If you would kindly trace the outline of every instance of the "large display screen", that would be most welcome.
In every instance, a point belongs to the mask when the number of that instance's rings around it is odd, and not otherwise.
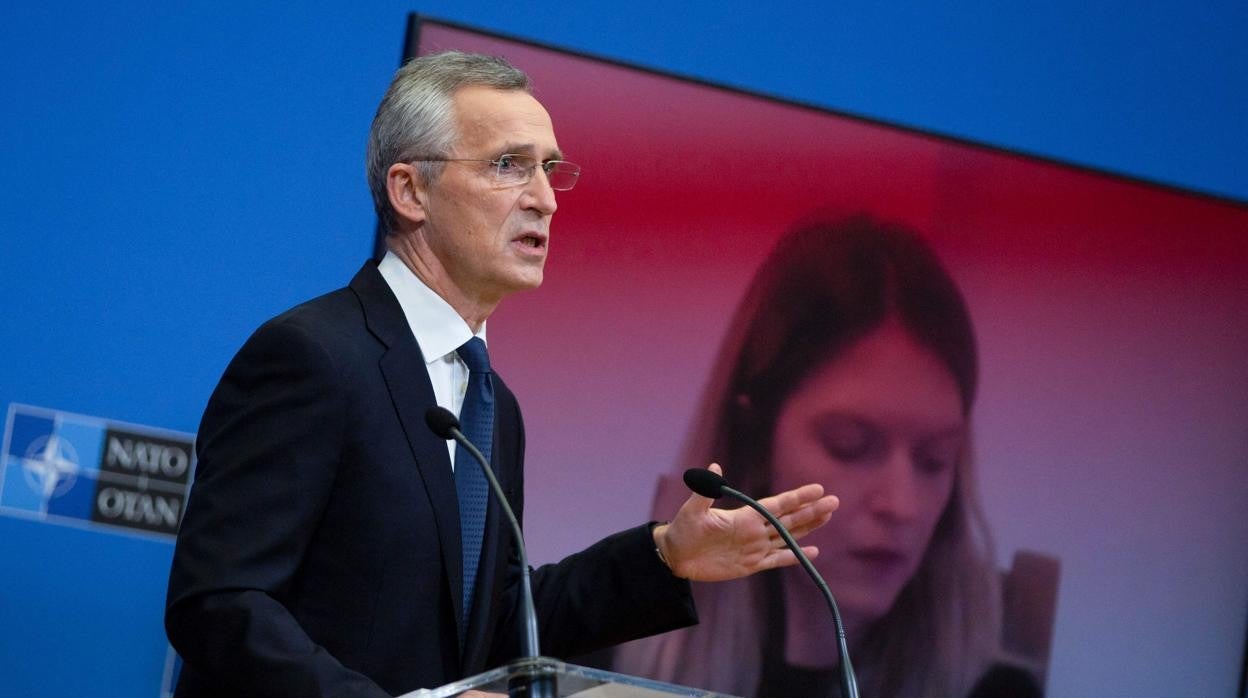
[[[857,213],[919,232],[964,295],[979,349],[978,388],[966,438],[997,569],[1007,570],[1021,551],[1056,564],[1056,601],[1039,610],[1052,623],[1029,667],[1055,695],[1230,695],[1240,686],[1248,610],[1248,359],[1248,206],[1203,196],[426,20],[413,20],[408,53],[457,49],[503,56],[529,74],[567,157],[585,168],[576,189],[559,195],[544,286],[506,300],[489,322],[490,353],[524,408],[527,435],[525,531],[534,561],[552,561],[612,532],[650,519],[659,478],[705,462],[685,462],[686,446],[704,436],[700,413],[734,314],[759,267],[787,232],[815,221],[838,221]]]

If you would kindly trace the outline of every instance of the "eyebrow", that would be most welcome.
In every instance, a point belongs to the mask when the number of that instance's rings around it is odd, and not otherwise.
[[[845,411],[834,409],[819,413],[813,416],[811,423],[817,427],[831,420],[842,420],[849,421],[861,426],[891,431],[891,425],[864,414],[854,411]],[[969,436],[969,426],[965,421],[961,424],[940,426],[930,430],[923,430],[918,433],[919,441],[926,442],[938,441],[953,438],[965,438]]]
[[[536,152],[536,148],[530,143],[526,144],[522,144],[511,142],[507,142],[497,151],[499,155],[508,154],[515,154],[532,155]],[[550,152],[548,157],[542,159],[543,162],[549,160],[562,160],[564,156],[561,150],[557,148]]]

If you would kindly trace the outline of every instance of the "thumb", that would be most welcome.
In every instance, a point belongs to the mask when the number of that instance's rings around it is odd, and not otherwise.
[[[678,516],[680,513],[701,514],[709,510],[713,504],[713,500],[696,493],[692,493],[681,507]]]
[[[695,513],[701,513],[710,509],[714,500],[703,496],[694,492],[686,503],[686,506],[692,506],[691,512]],[[707,469],[722,478],[722,467],[717,463],[710,463]]]

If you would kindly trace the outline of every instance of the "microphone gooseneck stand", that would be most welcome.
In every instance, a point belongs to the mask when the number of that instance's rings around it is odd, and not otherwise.
[[[444,439],[453,439],[465,448],[474,458],[482,469],[488,481],[492,492],[509,522],[516,545],[521,567],[521,597],[522,611],[525,621],[525,634],[523,640],[523,650],[526,658],[535,659],[540,656],[539,638],[535,608],[533,600],[528,560],[522,530],[492,470],[483,455],[460,430],[460,422],[452,412],[436,405],[426,412],[426,422],[434,433]],[[538,672],[521,678],[508,688],[511,698],[557,698],[557,683],[554,674]]]
[[[837,648],[840,666],[840,685],[843,698],[859,698],[857,682],[850,660],[844,628],[838,606],[828,586],[786,527],[769,511],[753,498],[728,486],[726,480],[708,469],[693,468],[684,472],[684,481],[689,488],[699,495],[713,499],[726,495],[743,503],[755,510],[773,526],[796,557],[803,568],[820,589],[832,613],[837,636]]]

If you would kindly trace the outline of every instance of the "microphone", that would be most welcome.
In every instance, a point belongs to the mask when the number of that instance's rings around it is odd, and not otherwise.
[[[459,419],[449,410],[440,406],[436,406],[426,410],[425,417],[428,426],[440,439],[449,440],[454,439],[454,432],[459,430],[461,425]]]
[[[723,477],[708,469],[692,468],[685,471],[683,479],[688,488],[701,496],[711,499],[717,499],[723,497],[723,490],[727,483]]]
[[[791,534],[775,516],[757,501],[741,492],[728,486],[724,478],[708,469],[693,468],[685,471],[683,479],[690,490],[701,496],[716,500],[724,495],[742,502],[762,515],[776,530],[821,591],[831,610],[837,635],[837,647],[839,659],[841,695],[845,698],[859,698],[859,693],[855,675],[850,660],[844,628],[837,604],[828,586]]]
[[[485,474],[493,494],[510,524],[521,567],[521,602],[525,625],[524,647],[525,658],[536,659],[540,656],[537,620],[532,594],[529,564],[521,527],[492,470],[483,455],[461,431],[459,418],[445,408],[435,405],[425,412],[426,424],[436,436],[446,440],[454,440],[472,455]],[[527,678],[531,683],[526,694],[531,698],[554,698],[557,694],[554,675],[542,675],[540,672]]]

